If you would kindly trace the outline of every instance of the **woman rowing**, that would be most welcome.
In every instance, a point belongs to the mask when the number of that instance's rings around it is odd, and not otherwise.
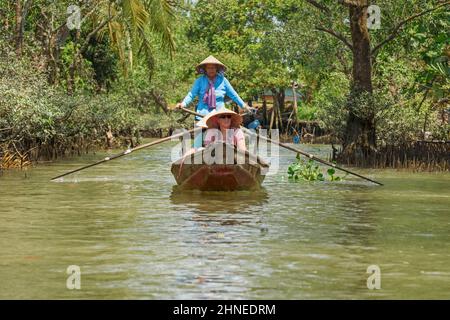
[[[185,108],[197,97],[200,99],[196,107],[196,112],[206,116],[212,111],[222,109],[225,105],[224,101],[226,95],[230,98],[242,109],[250,109],[248,105],[241,99],[232,86],[229,81],[225,78],[224,73],[226,70],[226,66],[217,59],[211,55],[200,63],[196,68],[197,73],[202,75],[196,79],[192,88],[182,102],[177,104],[178,108],[182,107]],[[194,140],[194,148],[197,149],[202,147],[202,134],[197,134]],[[200,120],[200,117],[196,116],[196,120]]]

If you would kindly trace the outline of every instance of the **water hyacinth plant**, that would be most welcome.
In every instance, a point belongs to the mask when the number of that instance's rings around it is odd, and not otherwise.
[[[323,181],[327,180],[332,181],[342,181],[345,177],[336,176],[335,174],[336,172],[334,168],[328,168],[326,175],[328,176],[328,180],[322,172],[318,164],[314,161],[310,159],[308,161],[302,160],[298,154],[296,162],[292,163],[288,168],[288,174],[289,180],[297,182],[298,181]]]

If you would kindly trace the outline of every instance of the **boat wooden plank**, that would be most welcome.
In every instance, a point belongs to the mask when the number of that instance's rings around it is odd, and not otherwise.
[[[179,186],[184,189],[196,189],[204,191],[222,191],[245,190],[259,189],[265,177],[261,171],[262,168],[266,169],[270,166],[260,158],[247,152],[238,151],[235,146],[229,145],[222,143],[215,143],[202,150],[196,152],[178,160],[173,163],[171,170]],[[211,155],[222,150],[222,164],[216,157],[215,161],[220,163],[211,163]],[[245,159],[244,164],[237,161],[239,156]],[[226,161],[228,154],[228,164]],[[216,156],[220,157],[219,152]]]

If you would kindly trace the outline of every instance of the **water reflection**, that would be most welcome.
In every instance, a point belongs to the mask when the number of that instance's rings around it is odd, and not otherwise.
[[[64,299],[85,298],[216,299],[395,298],[447,298],[449,277],[448,218],[450,175],[413,174],[377,170],[377,176],[385,183],[385,187],[374,187],[355,179],[332,183],[291,183],[285,178],[287,167],[295,156],[280,149],[280,173],[266,177],[261,191],[218,192],[178,191],[170,171],[170,156],[163,145],[64,179],[63,183],[49,182],[49,178],[72,166],[77,167],[93,159],[84,157],[71,161],[33,168],[27,172],[28,178],[23,180],[23,172],[7,172],[0,179],[0,288],[0,298],[49,298]],[[79,265],[83,271],[82,290],[75,292],[66,289],[66,267],[73,264]],[[378,264],[383,272],[383,289],[376,292],[366,289],[367,265]],[[316,153],[320,150],[317,146],[304,146],[306,152]]]
[[[189,191],[179,189],[178,186],[174,186],[171,193],[170,198],[172,204],[185,206],[193,209],[199,212],[210,213],[219,213],[217,212],[233,213],[254,212],[262,209],[263,205],[267,203],[269,198],[268,193],[264,188],[257,191],[216,192],[205,192],[195,190]]]

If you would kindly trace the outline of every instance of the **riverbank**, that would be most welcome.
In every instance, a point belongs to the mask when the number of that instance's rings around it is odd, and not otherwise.
[[[26,152],[20,151],[16,148],[12,151],[5,149],[0,150],[0,171],[13,168],[24,168],[34,164],[45,163],[90,153],[95,154],[116,148],[120,149],[137,146],[142,143],[142,139],[169,137],[178,127],[167,127],[163,128],[148,128],[136,130],[134,135],[115,136],[110,129],[103,137],[92,140],[79,139],[69,148],[65,147],[58,150],[49,146],[33,146]],[[372,159],[359,163],[356,167],[381,169],[386,168],[408,170],[415,172],[426,171],[433,172],[450,171],[450,141],[416,141],[398,146],[382,146]],[[326,158],[330,161],[335,161],[340,149],[340,143],[330,135],[326,135],[312,139],[302,139],[298,146],[303,149],[308,145],[329,145],[331,150]],[[280,141],[284,143],[293,143],[295,135],[285,135],[280,135]],[[350,164],[338,160],[338,163],[350,166]]]
[[[101,152],[113,149],[120,149],[137,146],[142,143],[142,139],[147,138],[160,138],[170,136],[174,130],[173,126],[168,128],[148,129],[135,130],[133,135],[116,135],[110,130],[106,131],[103,135],[99,135],[86,137],[82,136],[72,140],[67,144],[48,144],[35,141],[28,144],[21,144],[19,149],[14,143],[8,143],[0,144],[0,171],[10,169],[17,168],[21,169],[36,164],[45,163],[55,161],[62,159],[69,159],[73,157]]]
[[[88,153],[106,147],[112,148],[138,144],[141,130],[163,129],[179,126],[178,121],[182,115],[167,112],[150,99],[146,98],[151,90],[144,88],[138,90],[119,84],[112,90],[102,90],[98,91],[84,89],[68,94],[63,85],[55,85],[48,82],[48,74],[39,67],[39,60],[34,60],[27,56],[17,59],[13,53],[0,51],[0,169],[4,169],[27,166],[34,162],[54,160]]]

